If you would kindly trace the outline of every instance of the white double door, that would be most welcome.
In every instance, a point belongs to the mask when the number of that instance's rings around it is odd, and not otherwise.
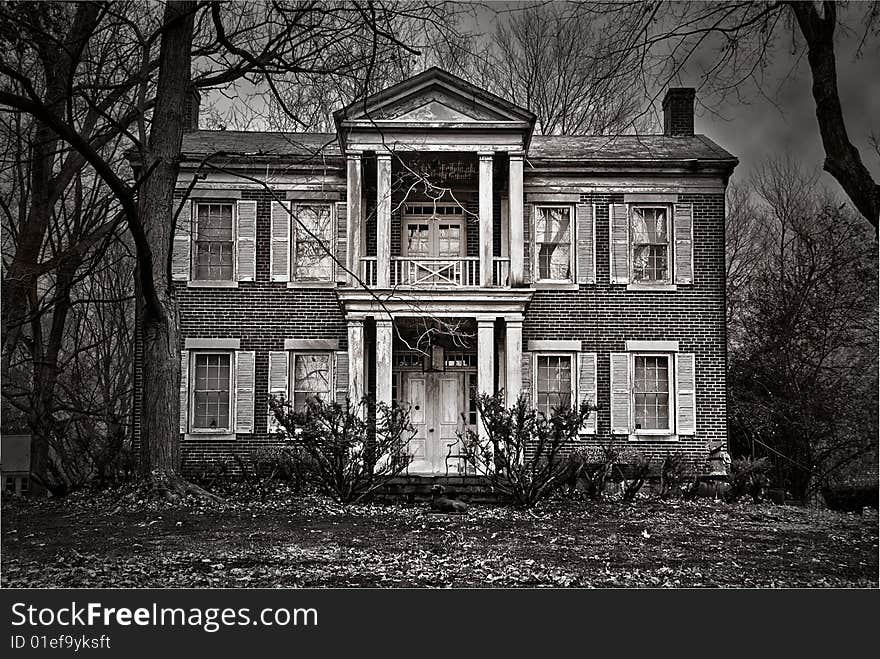
[[[466,409],[465,386],[465,374],[460,372],[439,373],[401,372],[401,381],[404,403],[410,405],[410,421],[416,433],[410,443],[410,452],[413,458],[408,471],[413,474],[445,474],[447,470],[447,456],[459,454],[459,433],[463,431],[464,423],[462,416]],[[456,459],[450,459],[450,473],[455,473],[460,462]]]

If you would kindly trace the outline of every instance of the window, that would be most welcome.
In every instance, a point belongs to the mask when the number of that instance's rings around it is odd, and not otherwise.
[[[572,281],[572,225],[573,211],[571,206],[538,206],[536,210],[535,231],[535,240],[537,259],[538,280],[553,281]]]
[[[232,280],[234,276],[234,250],[233,203],[198,203],[196,221],[197,234],[195,244],[195,279],[209,281]]]
[[[672,373],[670,355],[635,354],[633,358],[633,413],[634,427],[637,433],[670,433],[672,428],[672,400],[671,391]]]
[[[332,231],[331,210],[329,204],[293,204],[292,212],[294,217],[295,251],[293,262],[293,280],[300,281],[327,282],[333,279],[333,261],[330,251],[332,247]]]
[[[310,399],[321,399],[327,401],[331,400],[331,353],[294,353],[293,358],[293,371],[292,396],[295,409],[300,411],[306,409],[306,401]]]
[[[669,213],[667,207],[653,206],[632,206],[631,213],[632,271],[631,275],[633,283],[670,283]]]
[[[571,405],[573,390],[573,379],[572,356],[568,355],[538,354],[536,365],[536,409],[546,415],[550,415],[554,408],[562,407]]]
[[[194,377],[192,430],[197,431],[228,431],[231,427],[231,378],[232,374],[230,353],[205,353],[194,354]]]
[[[468,409],[467,416],[469,425],[476,426],[478,417],[477,404],[478,392],[477,373],[473,372],[467,374],[468,400]]]

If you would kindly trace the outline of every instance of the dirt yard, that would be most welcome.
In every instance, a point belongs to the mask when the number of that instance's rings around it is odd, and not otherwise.
[[[357,506],[345,511],[317,497],[294,497],[278,492],[256,498],[234,497],[220,504],[169,507],[155,504],[121,508],[112,492],[95,497],[78,495],[61,502],[29,502],[15,498],[4,500],[2,523],[2,587],[682,587],[878,587],[878,520],[876,511],[853,515],[784,506],[641,500],[634,504],[555,501],[532,513],[475,505],[464,517],[430,514],[425,505]]]

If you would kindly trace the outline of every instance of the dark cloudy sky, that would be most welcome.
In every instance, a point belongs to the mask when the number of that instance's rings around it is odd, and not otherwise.
[[[777,54],[768,74],[766,90],[774,101],[763,98],[751,91],[749,103],[730,103],[720,109],[723,119],[699,108],[694,130],[704,133],[740,158],[741,163],[734,175],[734,179],[743,179],[752,173],[762,160],[770,156],[787,152],[807,165],[821,167],[824,158],[811,91],[812,79],[807,61],[794,62],[788,53]],[[860,149],[863,160],[876,179],[880,179],[880,158],[868,141],[872,131],[880,140],[880,49],[876,40],[871,48],[866,49],[859,60],[854,57],[857,38],[842,38],[837,51],[839,88],[843,108],[851,141]],[[825,173],[824,178],[834,187],[834,181]]]

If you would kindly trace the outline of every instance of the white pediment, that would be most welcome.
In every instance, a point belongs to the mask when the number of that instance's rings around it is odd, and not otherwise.
[[[465,122],[477,120],[476,118],[449,106],[437,100],[430,100],[420,106],[393,118],[398,121],[415,122]]]

